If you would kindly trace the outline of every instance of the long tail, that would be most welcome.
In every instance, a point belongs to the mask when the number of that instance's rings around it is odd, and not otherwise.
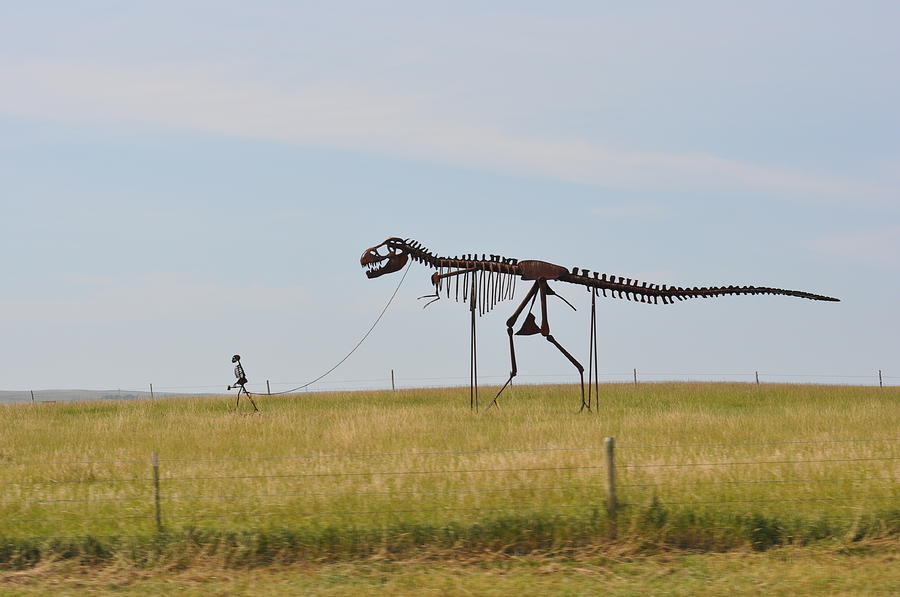
[[[585,269],[583,274],[572,273],[562,275],[559,279],[564,281],[598,289],[607,297],[607,290],[612,297],[657,304],[661,299],[664,304],[670,304],[677,300],[683,300],[693,298],[707,298],[728,295],[747,295],[766,294],[792,296],[811,300],[839,302],[837,298],[801,291],[759,286],[724,286],[687,288],[655,284],[593,272],[592,278]]]

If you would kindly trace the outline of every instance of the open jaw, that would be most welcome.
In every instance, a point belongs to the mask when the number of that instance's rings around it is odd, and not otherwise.
[[[401,249],[391,247],[388,243],[391,239],[388,240],[374,247],[367,249],[362,255],[360,259],[360,263],[362,267],[367,268],[366,272],[366,276],[371,279],[386,274],[398,271],[404,267],[408,260],[408,254]],[[387,254],[381,255],[378,250],[384,246]]]

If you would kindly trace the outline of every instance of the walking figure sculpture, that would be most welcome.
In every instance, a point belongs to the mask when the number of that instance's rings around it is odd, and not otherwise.
[[[497,255],[473,254],[451,257],[439,257],[415,240],[392,237],[364,252],[359,262],[370,279],[401,270],[411,259],[436,270],[430,278],[436,292],[423,298],[439,299],[442,292],[456,300],[468,303],[471,314],[470,351],[470,407],[478,409],[476,350],[476,311],[480,316],[489,311],[499,302],[514,298],[517,279],[533,282],[525,296],[506,323],[510,349],[511,369],[507,381],[500,389],[489,406],[499,406],[498,398],[518,373],[513,336],[541,335],[564,355],[578,371],[581,379],[581,410],[591,410],[591,393],[595,395],[599,408],[599,378],[597,370],[596,301],[599,292],[605,296],[655,304],[669,304],[690,298],[708,298],[726,295],[759,294],[785,295],[821,301],[840,301],[836,298],[800,291],[758,286],[724,286],[687,288],[655,284],[576,268],[569,269],[552,263],[536,260],[518,260]],[[591,294],[591,323],[587,398],[584,387],[584,366],[555,339],[551,332],[548,318],[547,297],[556,296],[574,309],[573,305],[550,288],[549,281],[560,281],[585,287]],[[528,313],[519,330],[514,333],[514,326],[527,305]],[[540,326],[532,312],[539,297],[540,303]]]
[[[240,362],[240,355],[235,354],[232,358],[232,363],[235,363],[234,372],[236,379],[235,383],[226,387],[229,391],[234,388],[238,389],[237,399],[235,407],[235,410],[237,410],[242,392],[246,394],[247,398],[251,403],[255,412],[259,411],[249,391],[246,390],[245,385],[248,381],[242,365]]]

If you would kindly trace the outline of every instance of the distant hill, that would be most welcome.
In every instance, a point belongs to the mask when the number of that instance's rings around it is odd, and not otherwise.
[[[110,400],[128,400],[150,398],[150,392],[118,390],[89,390],[67,389],[56,389],[52,390],[34,390],[34,402],[84,401],[105,399]],[[32,401],[31,391],[0,391],[0,403],[19,403]],[[165,395],[158,393],[154,394],[159,397]]]

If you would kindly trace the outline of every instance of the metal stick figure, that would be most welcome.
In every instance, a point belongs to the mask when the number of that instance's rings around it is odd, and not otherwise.
[[[253,400],[250,392],[246,390],[245,385],[248,381],[245,373],[243,367],[240,362],[240,355],[235,354],[232,358],[232,363],[235,363],[234,374],[236,378],[236,382],[227,388],[229,391],[234,388],[238,389],[237,398],[235,408],[237,411],[242,391],[247,397],[253,406],[255,412],[260,411]]]

